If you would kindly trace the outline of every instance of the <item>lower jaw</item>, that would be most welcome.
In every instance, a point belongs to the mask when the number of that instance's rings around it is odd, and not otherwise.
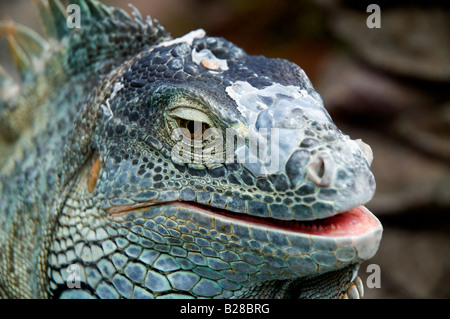
[[[304,256],[316,254],[332,254],[336,256],[336,263],[317,263],[317,271],[307,274],[301,269],[296,269],[297,279],[288,279],[291,283],[290,291],[295,291],[294,295],[288,298],[312,298],[310,294],[320,298],[348,298],[353,299],[362,294],[362,285],[351,285],[355,280],[360,263],[373,257],[378,249],[383,229],[379,220],[365,207],[361,206],[325,219],[310,221],[284,221],[250,216],[213,210],[188,203],[177,202],[172,205],[183,209],[187,209],[203,215],[213,216],[227,222],[231,225],[236,224],[244,225],[251,229],[257,229],[265,231],[269,234],[273,232],[286,237],[291,246],[289,249],[280,245],[281,250],[292,256]],[[328,291],[330,280],[337,283],[336,290]],[[353,255],[344,256],[339,253],[345,250],[354,252]],[[307,248],[301,244],[306,242],[311,243],[312,247]],[[318,288],[322,282],[323,289]],[[280,277],[286,276],[280,272]]]
[[[381,224],[369,211],[362,206],[325,219],[307,222],[293,221],[278,221],[223,211],[191,203],[181,202],[170,202],[129,208],[111,216],[121,218],[125,214],[133,212],[149,210],[153,206],[168,206],[182,211],[186,210],[192,212],[190,220],[194,224],[200,219],[207,218],[219,221],[223,225],[227,224],[230,228],[237,224],[244,225],[249,228],[249,234],[253,234],[254,229],[271,232],[277,236],[285,236],[285,242],[292,246],[286,248],[282,246],[278,247],[287,254],[294,257],[308,256],[311,252],[311,247],[307,247],[303,252],[302,243],[310,243],[315,246],[321,243],[322,247],[318,253],[336,254],[337,262],[304,271],[303,265],[293,267],[289,273],[284,273],[282,269],[274,268],[274,272],[269,280],[261,282],[262,289],[268,289],[269,285],[273,284],[277,287],[272,298],[353,298],[361,294],[357,288],[361,286],[354,283],[358,281],[355,272],[360,262],[373,256],[377,249],[381,235]],[[347,258],[341,259],[335,251],[336,247],[354,249],[354,256]],[[244,247],[248,244],[246,239],[235,236],[227,243]],[[340,230],[331,228],[332,223],[341,225]],[[278,252],[272,251],[273,256],[277,256]],[[307,240],[295,240],[299,238]],[[328,245],[331,241],[334,245]],[[173,217],[178,216],[176,212]],[[267,294],[261,297],[266,298]],[[252,291],[258,293],[253,288]],[[322,226],[321,230],[318,226]]]

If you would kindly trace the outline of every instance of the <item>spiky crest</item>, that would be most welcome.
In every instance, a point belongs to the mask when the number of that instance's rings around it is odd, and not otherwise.
[[[46,36],[45,40],[30,28],[12,22],[0,23],[0,36],[5,36],[9,46],[14,65],[17,69],[20,77],[20,83],[15,83],[10,75],[0,66],[0,139],[10,144],[31,124],[32,114],[42,104],[42,100],[48,98],[49,91],[57,91],[63,83],[81,81],[90,86],[131,56],[162,41],[170,39],[169,35],[157,21],[147,17],[145,21],[135,7],[131,16],[124,9],[109,7],[96,0],[72,0],[63,2],[59,0],[32,0],[37,6]],[[67,22],[70,13],[66,9],[69,4],[79,5],[81,28],[69,28]]]

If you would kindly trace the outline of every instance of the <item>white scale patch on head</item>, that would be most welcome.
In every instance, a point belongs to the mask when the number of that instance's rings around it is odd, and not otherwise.
[[[193,31],[192,31],[181,37],[163,42],[157,45],[156,47],[161,47],[161,46],[165,47],[170,46],[176,44],[187,43],[190,47],[195,39],[199,39],[205,37],[206,33],[203,29],[198,29]]]
[[[322,102],[309,95],[307,91],[294,86],[286,86],[276,83],[263,89],[257,89],[247,82],[242,81],[238,81],[226,88],[226,91],[231,98],[236,101],[239,110],[249,121],[252,125],[252,119],[256,118],[260,112],[269,108],[289,108],[293,109],[298,108],[303,111],[304,115],[313,121],[328,123],[331,122],[331,118],[325,108],[323,107]]]
[[[105,102],[107,104],[101,104],[101,107],[103,111],[104,115],[108,117],[108,121],[112,119],[114,115],[111,109],[109,101],[113,99],[120,90],[124,87],[123,83],[119,82],[117,82],[114,84],[113,91],[110,96],[110,97],[107,98]]]
[[[115,95],[124,87],[124,84],[120,82],[116,82],[114,85],[112,94],[111,95],[109,99],[114,99]]]
[[[207,69],[211,71],[221,72],[228,70],[228,65],[226,60],[220,59],[215,56],[209,49],[203,49],[197,53],[196,49],[193,49],[191,55],[192,61],[198,65],[201,65]],[[197,29],[199,30],[192,31],[181,37],[163,42],[157,45],[156,47],[165,47],[177,44],[185,43],[191,47],[193,42],[196,39],[200,39],[206,36],[206,32],[202,29]]]
[[[235,152],[238,157],[247,159],[243,164],[255,174],[260,175],[274,174],[283,170],[287,161],[304,137],[305,116],[310,120],[325,123],[332,123],[331,118],[323,106],[322,101],[315,98],[306,91],[294,86],[286,86],[276,83],[263,89],[254,88],[249,82],[237,81],[226,88],[227,94],[236,102],[238,110],[246,120],[246,131],[240,127],[235,129],[248,140],[263,146],[266,154],[262,156],[258,148],[245,145],[238,147]]]

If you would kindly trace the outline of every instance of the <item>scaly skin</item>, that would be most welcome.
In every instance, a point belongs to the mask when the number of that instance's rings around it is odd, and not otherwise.
[[[302,69],[286,60],[247,55],[243,50],[221,38],[207,37],[202,29],[172,40],[164,29],[154,21],[142,19],[136,11],[132,18],[121,10],[87,0],[74,2],[81,7],[82,29],[72,30],[65,26],[64,6],[55,1],[38,3],[50,39],[43,40],[29,30],[13,25],[1,25],[0,30],[7,35],[16,34],[18,41],[9,41],[23,80],[20,90],[2,73],[0,81],[9,91],[1,91],[0,113],[4,126],[0,130],[3,140],[1,147],[9,153],[0,157],[0,296],[6,298],[309,298],[334,298],[357,297],[362,285],[357,275],[358,264],[375,255],[383,229],[376,218],[362,206],[374,195],[375,181],[369,168],[371,160],[370,148],[360,141],[354,141],[337,129]],[[257,153],[251,145],[256,140],[267,145]],[[265,162],[260,151],[269,150],[270,160]],[[21,56],[21,50],[37,60]]]

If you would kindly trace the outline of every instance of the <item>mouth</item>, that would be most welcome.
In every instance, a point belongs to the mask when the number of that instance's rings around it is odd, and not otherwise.
[[[153,206],[158,215],[167,209],[167,216],[174,216],[171,222],[180,223],[189,222],[199,227],[204,227],[204,234],[211,228],[215,232],[212,236],[223,244],[251,249],[246,253],[255,254],[264,261],[267,256],[268,263],[257,264],[256,268],[266,280],[260,282],[256,280],[255,285],[266,285],[271,282],[279,288],[276,293],[277,298],[343,298],[356,299],[363,295],[361,280],[357,276],[359,263],[370,258],[376,253],[381,239],[382,227],[378,219],[364,206],[359,206],[326,218],[302,221],[296,220],[286,220],[248,215],[193,202],[176,201],[164,202],[149,201],[127,205],[113,206],[106,210],[110,217],[122,219],[136,213],[145,216]],[[270,263],[283,255],[285,262],[281,262],[278,267]]]
[[[147,209],[152,206],[159,205],[170,205],[174,207],[196,211],[207,215],[242,223],[269,229],[275,229],[287,232],[302,233],[300,234],[330,237],[339,237],[360,236],[372,231],[381,227],[379,220],[364,206],[360,206],[337,214],[333,216],[321,219],[301,221],[299,220],[282,220],[273,218],[261,217],[238,213],[193,202],[187,202],[176,201],[167,203],[147,202],[143,202],[138,204],[114,206],[108,209],[107,213],[111,215],[121,215],[133,211]]]
[[[379,222],[371,212],[364,206],[360,206],[352,209],[327,218],[306,221],[290,220],[281,220],[273,218],[266,218],[240,214],[214,208],[207,206],[191,203],[176,203],[173,205],[192,209],[201,210],[210,214],[216,214],[228,218],[254,225],[266,228],[272,228],[285,231],[301,233],[311,235],[336,237],[361,235],[369,231],[373,228],[379,226]]]

